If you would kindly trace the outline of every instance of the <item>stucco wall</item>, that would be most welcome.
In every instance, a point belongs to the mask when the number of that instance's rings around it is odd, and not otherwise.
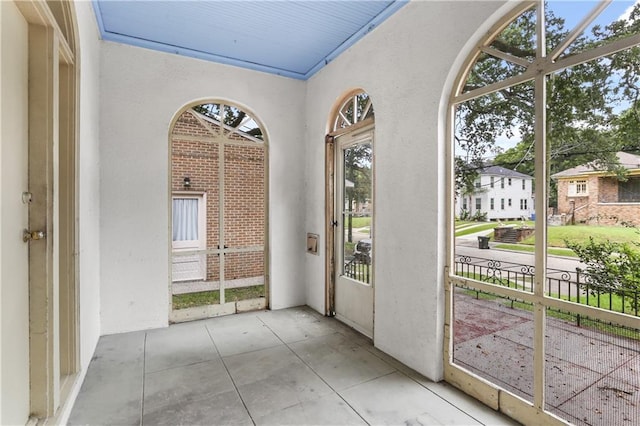
[[[78,102],[79,125],[77,157],[78,234],[79,314],[79,340],[80,366],[76,381],[70,389],[66,400],[57,413],[56,422],[60,424],[66,424],[92,357],[101,332],[100,317],[100,242],[99,151],[99,112],[100,42],[93,10],[89,2],[74,2],[77,26],[79,83]]]
[[[198,100],[213,99],[231,100],[260,119],[265,125],[269,140],[269,214],[271,307],[276,309],[305,303],[304,270],[305,240],[303,211],[300,200],[304,191],[304,83],[300,81],[104,41],[102,48],[100,159],[101,199],[101,313],[103,334],[164,326],[168,323],[170,246],[169,233],[169,170],[168,133],[172,118],[184,106]]]
[[[348,89],[361,88],[370,94],[374,103],[376,120],[374,156],[375,184],[374,238],[375,250],[375,306],[374,343],[379,348],[434,380],[442,378],[442,357],[444,310],[443,269],[445,261],[446,185],[444,136],[447,99],[458,69],[474,41],[478,40],[491,24],[487,19],[503,3],[483,2],[411,2],[309,80],[307,92],[307,170],[306,229],[324,236],[324,137],[331,107]],[[324,312],[324,250],[320,256],[307,256],[307,304],[320,311]]]
[[[29,323],[28,246],[20,239],[20,231],[28,226],[28,208],[21,200],[21,195],[28,187],[27,163],[28,159],[28,25],[13,2],[1,2],[0,7],[0,91],[2,95],[0,105],[0,297],[0,424],[23,424],[28,420],[29,410]]]
[[[100,160],[101,302],[102,330],[104,334],[166,325],[168,314],[169,237],[168,158],[167,134],[172,117],[183,106],[198,100],[221,98],[242,105],[265,123],[269,137],[269,207],[271,304],[273,309],[305,303],[324,313],[324,256],[305,255],[304,232],[321,234],[320,246],[324,248],[324,137],[331,108],[347,90],[360,87],[371,95],[376,109],[375,157],[376,203],[374,232],[376,248],[375,345],[436,381],[442,377],[442,352],[444,312],[443,269],[445,257],[446,190],[444,128],[449,91],[467,52],[497,18],[508,10],[509,4],[489,19],[503,2],[412,2],[306,82],[106,42],[102,44]]]
[[[80,320],[81,365],[83,369],[87,368],[100,335],[100,225],[99,170],[100,166],[99,153],[99,103],[100,99],[99,86],[100,69],[99,38],[94,14],[90,2],[76,2],[75,4],[78,23],[80,71],[79,110],[78,186],[79,190],[79,238]]]

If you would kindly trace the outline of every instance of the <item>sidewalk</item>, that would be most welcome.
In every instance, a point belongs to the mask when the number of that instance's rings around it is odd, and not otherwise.
[[[640,425],[640,332],[636,331],[633,339],[617,336],[589,328],[579,327],[574,323],[547,316],[545,335],[546,387],[546,409],[575,424],[588,425]],[[454,362],[488,380],[529,401],[533,400],[533,318],[531,312],[506,306],[498,300],[479,300],[458,290],[454,301],[455,315]]]

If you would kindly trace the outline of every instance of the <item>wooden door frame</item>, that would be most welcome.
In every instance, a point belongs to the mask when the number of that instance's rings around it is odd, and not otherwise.
[[[326,243],[325,250],[326,255],[325,259],[325,315],[331,317],[335,316],[335,229],[337,225],[337,221],[335,217],[335,136],[328,134],[325,138],[325,239]]]
[[[78,256],[78,180],[77,144],[78,138],[77,114],[79,69],[76,62],[77,26],[73,5],[69,2],[55,2],[50,5],[44,1],[35,0],[15,2],[29,26],[29,84],[28,88],[29,142],[29,191],[32,195],[29,211],[29,231],[44,231],[44,239],[29,241],[29,303],[30,415],[41,419],[53,417],[68,396],[80,367],[79,341]]]
[[[335,211],[336,181],[336,139],[341,136],[356,132],[371,127],[372,135],[376,126],[373,118],[369,118],[354,124],[348,127],[338,129],[325,135],[325,238],[326,242],[325,249],[325,315],[331,317],[335,316],[335,287],[336,259],[335,234],[338,221]]]

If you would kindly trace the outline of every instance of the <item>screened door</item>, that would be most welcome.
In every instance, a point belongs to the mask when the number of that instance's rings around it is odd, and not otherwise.
[[[214,103],[197,106],[184,112],[175,123],[172,133],[172,282],[171,286],[173,322],[233,313],[241,311],[266,307],[265,251],[266,231],[266,148],[260,128],[250,115],[233,106]]]
[[[373,337],[373,304],[374,300],[373,277],[372,199],[373,191],[372,179],[373,141],[373,129],[356,135],[348,134],[336,138],[336,199],[335,203],[337,223],[336,245],[335,290],[335,314],[337,318],[369,337]]]

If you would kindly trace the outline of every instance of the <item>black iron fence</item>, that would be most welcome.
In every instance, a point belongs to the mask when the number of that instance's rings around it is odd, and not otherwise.
[[[369,284],[371,283],[372,269],[371,261],[369,256],[363,255],[365,256],[356,256],[352,259],[345,263],[344,270],[344,275],[350,278]]]
[[[545,296],[561,299],[617,312],[640,316],[640,290],[600,285],[596,277],[578,268],[574,271],[567,271],[548,268],[545,286]],[[533,292],[533,287],[535,270],[534,266],[507,262],[491,259],[468,256],[458,256],[455,261],[455,274],[464,277],[528,292]]]

